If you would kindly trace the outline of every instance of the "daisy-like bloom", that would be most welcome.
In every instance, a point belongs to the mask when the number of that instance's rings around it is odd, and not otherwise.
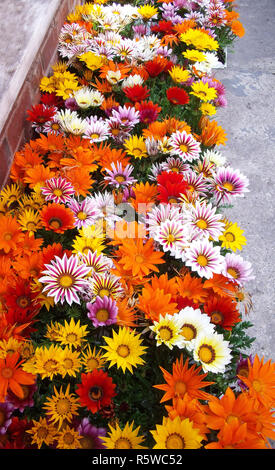
[[[209,297],[203,308],[205,312],[210,317],[211,321],[214,325],[219,325],[226,330],[232,330],[232,327],[242,320],[241,319],[240,314],[237,308],[237,303],[230,298],[224,297],[219,297],[218,295],[214,295]]]
[[[106,352],[103,357],[110,362],[109,368],[116,364],[118,369],[121,368],[124,374],[127,368],[133,374],[133,367],[144,364],[144,360],[140,357],[144,354],[146,347],[141,345],[142,343],[140,338],[141,334],[137,334],[134,329],[132,332],[129,328],[125,327],[120,327],[117,334],[113,329],[113,337],[103,337],[108,345],[101,347],[106,350]]]
[[[180,35],[180,40],[189,46],[190,45],[194,46],[194,47],[200,51],[207,50],[211,51],[212,50],[218,50],[219,46],[219,43],[205,31],[200,29],[197,29],[189,28],[186,32]]]
[[[248,281],[254,279],[254,277],[252,274],[252,266],[250,262],[246,261],[239,255],[232,253],[227,253],[224,258],[224,266],[222,272],[222,274],[231,280],[242,286],[244,284]]]
[[[35,209],[28,208],[18,214],[17,219],[21,227],[22,231],[28,231],[31,237],[37,230],[38,230],[42,228],[42,224],[40,218],[40,214],[39,212],[34,210]]]
[[[217,241],[219,237],[222,233],[223,227],[224,229],[224,224],[221,220],[223,215],[216,213],[216,208],[210,204],[205,202],[201,203],[197,201],[192,211],[188,211],[187,218],[192,228],[195,237],[199,236],[199,238],[207,238],[211,237],[213,240]]]
[[[47,377],[51,380],[53,379],[54,375],[58,374],[60,369],[60,364],[61,358],[63,351],[58,345],[51,344],[49,348],[41,346],[36,348],[33,356],[23,364],[23,370],[30,373],[35,374],[39,374],[41,377],[43,379]]]
[[[184,179],[188,186],[187,187],[187,193],[188,197],[192,197],[193,196],[194,198],[201,197],[205,197],[208,191],[208,189],[206,181],[203,173],[201,172],[199,175],[190,169],[184,173]]]
[[[76,377],[76,374],[80,371],[81,367],[80,353],[77,351],[72,351],[71,347],[70,346],[66,346],[63,350],[62,359],[61,357],[59,371],[63,379],[67,374],[72,377]]]
[[[181,131],[177,130],[176,132],[172,133],[169,139],[169,144],[171,147],[171,154],[178,155],[185,161],[191,161],[199,158],[200,150],[200,143],[190,134],[185,131]]]
[[[131,176],[131,174],[134,168],[132,165],[127,165],[124,169],[119,161],[116,165],[113,161],[113,163],[111,163],[111,169],[106,169],[106,172],[108,176],[105,176],[104,179],[110,185],[116,188],[125,187],[129,186],[135,183],[137,180]]]
[[[225,372],[226,367],[230,362],[232,357],[229,345],[229,342],[224,340],[224,336],[215,332],[211,334],[205,333],[201,333],[196,339],[194,346],[193,354],[194,360],[201,363],[204,372],[223,373]]]
[[[44,196],[46,201],[52,201],[55,203],[63,203],[65,204],[70,201],[72,197],[75,193],[74,189],[71,183],[65,178],[60,177],[56,178],[55,177],[45,181],[45,187],[41,187],[41,191]]]
[[[183,173],[189,170],[189,166],[188,165],[183,163],[182,159],[174,157],[168,157],[167,160],[161,163],[161,167],[163,171],[167,172],[171,171],[169,172]]]
[[[4,402],[7,394],[8,390],[11,390],[14,394],[20,398],[24,398],[24,392],[21,385],[30,385],[35,384],[36,376],[23,370],[21,366],[23,361],[19,361],[20,357],[20,353],[16,351],[16,352],[7,355],[6,358],[0,358],[0,402]]]
[[[104,95],[100,92],[97,90],[92,89],[88,87],[82,87],[82,88],[73,92],[73,96],[78,106],[82,109],[87,109],[93,107],[97,107],[101,106],[104,100]]]
[[[145,313],[145,317],[151,321],[158,321],[160,316],[160,315],[171,314],[178,313],[177,302],[173,302],[171,293],[165,293],[164,289],[158,288],[153,287],[147,284],[142,290],[142,292],[139,296],[137,305],[140,310]]]
[[[137,135],[133,135],[124,141],[124,147],[128,155],[132,156],[135,158],[139,158],[139,159],[148,157],[148,155],[145,141],[143,137],[142,136],[138,137]]]
[[[192,307],[187,306],[174,315],[178,318],[181,324],[180,337],[177,346],[180,348],[185,348],[189,351],[193,351],[196,339],[200,333],[205,333],[210,334],[214,332],[214,325],[210,321],[208,315],[202,313],[200,309],[195,309]]]
[[[130,75],[126,78],[125,78],[121,84],[121,88],[123,89],[128,87],[130,88],[134,86],[135,85],[142,85],[144,82],[144,80],[141,75],[137,74],[132,74],[134,75]]]
[[[140,120],[140,114],[138,110],[137,110],[132,106],[120,106],[116,109],[112,110],[111,118],[115,118],[119,123],[122,127],[131,128],[133,128]]]
[[[242,174],[238,169],[233,169],[230,167],[218,167],[216,171],[213,175],[213,179],[210,185],[210,189],[212,190],[217,203],[226,203],[231,202],[233,197],[243,197],[245,192],[249,192],[248,187],[249,182],[247,177]]]
[[[107,139],[110,135],[110,131],[108,123],[101,118],[94,117],[94,119],[91,117],[88,121],[87,119],[87,124],[84,134],[83,132],[83,137],[89,139],[91,143],[101,142]]]
[[[193,425],[193,423],[187,418],[182,420],[178,415],[175,419],[163,418],[163,423],[160,425],[156,425],[156,430],[150,431],[155,441],[155,446],[154,444],[153,449],[199,449],[202,445],[203,436],[199,432]]]
[[[133,430],[134,422],[130,423],[128,421],[122,430],[117,422],[114,428],[109,423],[109,430],[107,435],[100,438],[106,449],[143,449],[146,448],[140,445],[144,440],[143,436],[138,435],[141,426],[139,426]]]
[[[115,389],[115,384],[110,376],[105,372],[101,369],[94,369],[93,371],[86,374],[82,373],[81,376],[81,383],[77,385],[76,392],[79,397],[79,399],[81,406],[86,407],[93,413],[96,413],[102,408],[109,406],[113,398],[116,394]]]
[[[21,230],[20,226],[15,217],[8,215],[0,215],[0,228],[1,226],[0,235],[0,250],[2,250],[6,253],[8,253],[12,250],[15,250],[18,244],[23,240],[24,236],[23,232]]]
[[[182,196],[182,195],[186,195],[187,185],[186,181],[184,179],[184,175],[179,173],[171,172],[163,172],[157,176],[158,191],[159,191],[158,197],[159,201],[172,204],[177,204]]]
[[[82,263],[86,264],[91,270],[90,274],[91,276],[95,273],[104,273],[105,271],[109,271],[114,267],[112,259],[100,253],[89,251],[87,252],[89,253],[81,253],[80,258]]]
[[[189,93],[199,98],[201,101],[206,102],[214,100],[217,96],[217,92],[214,87],[210,87],[208,83],[204,83],[203,81],[194,82],[191,86],[192,91]]]
[[[115,300],[119,298],[123,295],[124,291],[122,286],[120,282],[120,277],[119,277],[108,272],[101,273],[95,273],[89,281],[90,282],[89,287],[89,292],[91,295],[92,300],[99,296],[99,297],[103,298],[106,296],[113,298]]]
[[[272,408],[274,403],[275,393],[275,363],[270,360],[264,363],[264,358],[260,359],[256,354],[252,363],[248,358],[248,371],[247,375],[241,375],[240,371],[238,377],[244,383],[248,390],[249,395],[253,400],[257,401],[261,404],[267,408]]]
[[[237,248],[238,250],[242,250],[243,246],[246,245],[246,239],[243,235],[244,231],[235,223],[234,224],[230,222],[225,226],[225,230],[223,232],[220,236],[219,239],[222,243],[222,247],[229,249],[235,252],[236,252]]]
[[[100,212],[95,206],[93,200],[88,197],[80,201],[79,199],[71,198],[68,204],[68,208],[73,212],[74,216],[75,223],[75,227],[79,229],[93,224],[100,216]]]
[[[216,114],[216,107],[212,104],[207,102],[203,102],[200,107],[200,111],[201,111],[203,115],[207,116],[211,116]]]
[[[172,79],[174,83],[181,84],[186,82],[190,77],[190,71],[185,69],[178,65],[174,65],[169,71],[169,74]]]
[[[59,392],[54,384],[54,395],[51,396],[51,398],[48,397],[43,407],[46,411],[46,415],[53,424],[57,424],[59,430],[64,422],[71,423],[73,419],[78,413],[78,409],[80,405],[78,401],[78,397],[74,394],[70,392],[70,384],[68,384],[64,393],[61,385]]]
[[[74,220],[72,211],[63,204],[49,203],[43,207],[40,213],[41,218],[41,222],[45,229],[58,233],[63,233],[67,230],[74,228]]]
[[[189,101],[189,96],[187,92],[183,89],[179,87],[170,87],[166,92],[167,99],[174,105],[182,105],[182,106],[188,103]]]
[[[158,13],[158,9],[156,7],[149,5],[142,5],[144,6],[140,6],[137,11],[140,16],[146,21],[150,20],[154,18],[157,18]]]
[[[45,266],[46,270],[42,271],[43,276],[38,280],[45,285],[42,292],[46,292],[49,296],[54,297],[55,303],[60,302],[63,304],[65,300],[70,306],[73,302],[80,303],[79,294],[87,284],[86,276],[89,274],[90,270],[86,265],[79,265],[79,260],[77,256],[72,255],[68,258],[65,252],[62,258],[55,256],[55,260]]]
[[[152,208],[152,210],[148,213],[147,217],[147,221],[149,229],[149,233],[151,234],[151,238],[155,239],[154,238],[160,227],[162,223],[166,222],[168,220],[173,220],[180,223],[182,220],[179,207],[175,204],[166,204],[160,204]]]
[[[187,49],[186,51],[182,52],[182,55],[188,60],[192,62],[202,62],[206,60],[205,55],[203,52],[199,51],[196,49]]]
[[[86,304],[88,311],[87,316],[92,322],[94,327],[97,327],[106,325],[110,325],[116,323],[116,320],[118,309],[115,301],[107,296],[102,297],[97,297],[93,303],[89,302]]]
[[[32,440],[31,442],[36,445],[39,450],[44,443],[47,446],[51,446],[54,442],[56,438],[57,430],[54,424],[48,422],[46,418],[40,417],[38,421],[32,420],[32,425],[31,429],[25,431],[31,435]]]
[[[233,418],[229,423],[225,423],[224,427],[220,431],[217,436],[218,440],[214,442],[210,443],[205,446],[205,449],[265,449],[267,448],[265,440],[257,436],[253,438],[249,433],[248,435],[247,423],[240,424],[238,418]]]
[[[95,346],[92,351],[91,348],[89,344],[88,344],[82,353],[81,360],[82,364],[85,368],[85,372],[91,372],[95,369],[101,369],[105,363],[106,362],[104,358],[103,357],[103,352],[99,351],[97,352]]]
[[[154,321],[153,326],[148,327],[155,333],[155,337],[157,346],[164,344],[171,349],[176,345],[179,340],[180,342],[180,338],[181,324],[182,326],[181,319],[176,314],[172,315],[166,314],[163,318],[161,314],[158,321]]]
[[[59,325],[58,331],[57,331],[55,340],[60,342],[62,345],[66,345],[77,348],[82,346],[82,343],[86,341],[86,336],[88,335],[88,331],[86,331],[89,325],[81,325],[79,319],[76,324],[74,318],[71,318],[69,324],[65,319],[64,325]]]
[[[56,448],[59,449],[80,449],[81,447],[80,442],[81,436],[80,436],[78,431],[73,428],[71,428],[67,425],[66,425],[57,433],[55,438],[57,442]]]
[[[165,252],[177,250],[178,246],[183,246],[186,242],[186,233],[185,228],[183,224],[177,221],[169,220],[164,221],[166,222],[161,223],[157,232],[155,236],[155,241],[157,241]]]
[[[77,429],[80,436],[80,445],[82,449],[100,449],[104,448],[103,441],[102,443],[101,437],[106,437],[106,429],[104,428],[93,426],[90,422],[89,417],[84,417],[81,422]]]
[[[221,273],[224,268],[224,258],[220,252],[220,247],[214,246],[212,242],[211,242],[206,239],[192,241],[190,246],[186,249],[185,258],[185,264],[190,267],[193,271],[197,272],[200,276],[208,279],[212,277],[214,273]]]

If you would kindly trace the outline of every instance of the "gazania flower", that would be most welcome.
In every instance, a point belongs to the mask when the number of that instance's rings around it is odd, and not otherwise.
[[[151,5],[143,5],[138,8],[138,13],[145,21],[156,17],[158,13],[158,9],[155,7]]]
[[[64,421],[71,423],[73,418],[78,414],[79,403],[78,402],[78,397],[72,393],[70,393],[70,384],[68,384],[64,393],[61,385],[59,392],[54,385],[54,395],[50,398],[48,397],[43,407],[45,409],[48,419],[58,426],[58,429],[60,429]]]
[[[155,333],[155,337],[157,346],[164,344],[170,348],[168,349],[172,349],[174,345],[177,345],[177,342],[180,341],[180,332],[182,324],[180,319],[178,315],[170,315],[166,314],[165,317],[160,316],[158,321],[154,321],[153,326],[148,327]]]
[[[141,365],[145,362],[141,357],[144,353],[146,347],[142,346],[142,342],[140,339],[141,335],[136,333],[134,329],[132,332],[129,328],[125,327],[120,327],[117,334],[113,329],[113,337],[103,337],[108,345],[101,347],[107,351],[103,356],[106,360],[110,362],[109,368],[116,364],[118,369],[121,368],[124,374],[127,368],[133,374],[133,367],[138,367],[136,366]]]
[[[200,333],[210,334],[214,332],[214,326],[210,323],[210,319],[207,315],[202,313],[200,309],[196,309],[192,307],[187,306],[179,311],[178,313],[174,314],[176,318],[178,318],[181,324],[180,337],[177,345],[181,348],[185,347],[189,351],[193,351],[196,339]]]
[[[275,394],[275,390],[274,386],[275,382],[275,363],[270,360],[264,363],[264,358],[260,359],[256,354],[252,363],[248,358],[248,372],[247,376],[239,374],[238,377],[245,385],[248,389],[248,392],[251,398],[259,402],[267,408],[271,408],[274,402]]]
[[[214,120],[210,120],[206,117],[204,115],[203,120],[201,134],[199,137],[200,142],[205,146],[207,147],[211,147],[215,145],[225,145],[226,140],[227,142],[227,137],[226,133],[222,127],[222,126],[217,125],[219,124]]]
[[[39,374],[43,380],[46,377],[52,380],[55,374],[59,374],[60,370],[60,366],[61,358],[63,351],[59,346],[52,344],[48,348],[43,346],[36,348],[33,356],[22,365],[24,371],[34,374]]]
[[[80,449],[81,447],[80,442],[81,436],[80,436],[78,431],[73,428],[71,428],[67,425],[65,425],[57,434],[55,438],[57,443],[56,448],[59,449]]]
[[[63,379],[67,374],[71,377],[76,377],[76,374],[80,371],[82,364],[81,366],[80,353],[77,351],[73,351],[71,347],[72,346],[66,346],[63,350],[62,359],[61,357],[59,371]]]
[[[109,430],[108,435],[100,437],[105,448],[108,449],[144,449],[144,447],[140,445],[143,441],[145,437],[138,435],[140,429],[140,425],[135,429],[133,429],[134,425],[133,421],[130,425],[128,421],[122,430],[117,422],[115,428],[109,424]]]
[[[146,86],[143,86],[138,84],[130,87],[124,87],[123,90],[125,94],[129,99],[135,103],[136,102],[140,102],[149,97],[150,91]]]
[[[124,141],[124,147],[127,153],[132,156],[139,159],[148,157],[147,149],[146,146],[145,141],[143,137],[138,137],[137,135],[133,135]]]
[[[159,193],[158,198],[160,202],[169,203],[169,204],[178,203],[181,196],[185,194],[187,189],[187,184],[184,180],[184,175],[172,172],[161,172],[157,177],[158,189]]]
[[[246,176],[243,175],[239,170],[228,167],[218,167],[213,177],[213,181],[211,184],[211,188],[214,194],[215,199],[219,203],[226,203],[231,202],[233,197],[243,197],[245,192],[249,192],[248,187],[249,182]]]
[[[133,185],[137,180],[132,177],[131,174],[134,168],[132,165],[128,165],[124,168],[122,168],[122,165],[119,161],[117,164],[113,163],[111,163],[111,169],[106,169],[107,176],[104,177],[104,179],[107,183],[115,188],[125,187]]]
[[[42,228],[42,224],[40,218],[40,213],[30,208],[31,209],[26,209],[19,214],[17,218],[19,225],[20,223],[21,229],[23,232],[28,231],[30,235],[33,235],[38,230]]]
[[[150,431],[155,441],[154,449],[196,449],[200,448],[203,437],[188,418],[182,420],[178,415],[175,419],[163,418],[163,421],[162,425],[156,425],[156,430]]]
[[[242,286],[244,284],[248,281],[255,278],[252,274],[252,266],[250,262],[246,261],[239,255],[232,253],[227,253],[224,258],[225,264],[222,273],[225,276],[229,279],[237,283]]]
[[[35,381],[35,376],[25,371],[20,367],[23,361],[18,362],[20,357],[20,353],[16,351],[16,352],[7,355],[5,359],[0,358],[0,402],[4,401],[7,394],[8,390],[11,390],[14,394],[20,398],[23,398],[24,394],[22,387],[22,385],[32,385]]]
[[[214,100],[217,96],[217,92],[215,88],[209,86],[209,84],[202,81],[194,82],[191,86],[192,91],[189,93],[199,98],[201,101],[206,102]]]
[[[170,75],[174,83],[181,84],[187,82],[190,77],[190,71],[185,69],[182,67],[178,65],[174,65],[169,71],[169,75]],[[189,98],[188,96],[188,100],[189,102]]]
[[[171,220],[168,220],[162,223],[161,223],[154,239],[160,244],[162,248],[165,252],[169,251],[172,252],[176,250],[179,245],[182,246],[186,243],[186,232],[183,225],[179,222]]]
[[[75,227],[79,229],[79,228],[87,226],[92,225],[96,219],[100,217],[100,213],[98,209],[94,205],[93,201],[87,197],[81,201],[78,199],[72,198],[68,204],[69,210],[70,208],[74,215]]]
[[[208,279],[212,277],[214,273],[221,273],[224,266],[224,258],[221,256],[219,247],[212,245],[214,244],[206,239],[193,241],[188,249],[186,249],[186,255],[185,253],[186,262],[185,260],[186,265],[191,267],[192,271],[196,271],[200,276]]]
[[[123,288],[120,282],[120,278],[115,275],[111,274],[108,272],[103,272],[101,273],[95,273],[90,280],[89,288],[92,298],[94,299],[98,296],[102,298],[106,296],[113,298],[115,300],[119,298],[123,295]]]
[[[19,224],[16,219],[16,218],[10,215],[0,215],[0,250],[2,250],[6,253],[8,253],[12,250],[15,250],[18,244],[23,240],[24,236]]]
[[[31,121],[36,124],[38,125],[42,125],[46,122],[51,120],[56,112],[56,108],[53,106],[48,106],[44,104],[39,104],[32,106],[31,110],[27,110],[28,115],[27,120]]]
[[[54,297],[56,303],[60,301],[63,305],[64,299],[70,306],[73,302],[80,303],[80,300],[78,294],[87,284],[86,277],[91,270],[85,265],[79,265],[79,261],[77,256],[73,255],[68,258],[65,252],[62,258],[55,256],[55,261],[53,261],[44,267],[48,268],[42,272],[43,276],[38,280],[42,283],[46,284],[42,291],[48,293],[48,295]]]
[[[218,240],[218,238],[221,234],[224,226],[223,222],[221,221],[222,215],[217,213],[215,208],[211,204],[196,202],[193,210],[188,213],[187,217],[195,235],[197,235],[201,238],[205,237],[209,238],[210,237],[214,240]]]
[[[174,105],[184,105],[188,103],[189,101],[189,96],[187,92],[183,89],[179,87],[170,87],[166,92],[167,99]]]
[[[102,297],[97,297],[93,303],[89,302],[86,304],[88,311],[87,316],[92,322],[94,327],[106,325],[110,325],[116,322],[116,318],[118,309],[114,300],[107,296]]]
[[[81,406],[86,407],[93,413],[98,412],[101,408],[109,406],[113,397],[116,395],[115,390],[115,385],[112,380],[112,378],[108,376],[108,374],[101,369],[100,370],[94,369],[93,371],[86,374],[82,373],[81,376],[81,383],[77,385],[76,392],[79,397],[79,399]]]
[[[267,449],[264,439],[257,437],[259,436],[252,437],[248,434],[247,423],[240,424],[237,418],[233,418],[229,423],[225,423],[224,427],[220,431],[217,436],[218,438],[217,442],[210,443],[205,446],[206,449]]]
[[[219,239],[222,243],[222,247],[229,249],[235,252],[236,252],[237,248],[238,250],[242,250],[243,246],[246,245],[246,238],[242,235],[244,232],[244,230],[241,230],[237,223],[230,223],[226,225],[225,229],[221,235],[220,235]]]
[[[50,204],[44,206],[40,214],[42,223],[46,230],[51,230],[57,233],[64,233],[66,230],[74,228],[74,220],[72,211],[63,204],[50,203]]]
[[[210,318],[212,324],[219,325],[226,330],[232,330],[232,327],[242,320],[241,319],[240,314],[237,308],[237,303],[230,298],[225,298],[217,296],[210,296],[204,306],[204,310]]]
[[[200,153],[200,143],[196,141],[194,137],[190,134],[185,131],[181,131],[177,130],[176,132],[172,133],[169,139],[169,143],[172,149],[171,153],[180,156],[184,160],[191,161],[198,158]]]
[[[41,187],[41,191],[44,196],[46,201],[52,201],[55,203],[63,203],[65,204],[70,201],[75,192],[73,187],[69,181],[64,178],[60,177],[56,178],[55,177],[48,180],[44,183],[46,183],[45,187]]]
[[[77,348],[77,347],[81,347],[88,333],[87,330],[88,325],[81,325],[79,319],[76,324],[74,318],[71,318],[69,324],[65,319],[64,326],[60,324],[56,335],[55,340],[60,342],[62,345],[66,345]]]
[[[36,445],[39,450],[44,443],[47,446],[51,446],[54,442],[56,437],[57,431],[56,427],[51,423],[47,422],[47,418],[40,417],[38,421],[32,420],[32,428],[26,431],[27,433],[31,434],[32,440],[32,444]]]
[[[188,271],[184,276],[177,278],[178,291],[178,295],[183,298],[187,298],[194,301],[196,303],[203,303],[206,299],[208,295],[208,291],[204,287],[204,285],[201,279],[191,275]]]
[[[101,351],[96,351],[96,350],[95,346],[92,350],[89,344],[88,344],[82,353],[81,360],[82,364],[85,368],[85,372],[91,372],[95,369],[101,369],[105,363],[106,362],[104,358],[103,357],[103,352]]]
[[[194,346],[193,354],[194,360],[201,363],[204,372],[224,373],[226,366],[230,363],[231,359],[231,352],[229,346],[229,342],[224,340],[224,336],[222,334],[214,333],[207,334],[201,333],[196,339]]]
[[[137,102],[134,107],[138,110],[139,114],[140,122],[147,124],[149,124],[157,120],[159,114],[161,110],[161,107],[151,101],[142,101],[141,103]]]
[[[137,305],[140,310],[145,313],[145,317],[151,321],[158,321],[161,315],[163,316],[168,313],[169,314],[173,314],[178,311],[177,304],[172,298],[171,293],[167,293],[162,289],[158,288],[156,289],[150,285],[146,285],[142,290],[142,292],[139,296]]]

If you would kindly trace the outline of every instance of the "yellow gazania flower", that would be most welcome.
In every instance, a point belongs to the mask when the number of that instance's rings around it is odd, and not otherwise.
[[[158,10],[156,7],[149,5],[144,5],[138,8],[138,12],[142,17],[144,20],[148,20],[157,15],[158,14]]]
[[[84,367],[86,373],[92,372],[94,369],[98,369],[102,368],[106,361],[103,357],[103,353],[101,351],[97,352],[95,347],[92,351],[90,345],[88,345],[88,347],[82,352],[81,361],[81,362]]]
[[[78,373],[81,368],[81,366],[80,353],[76,351],[72,351],[72,349],[68,346],[63,349],[63,353],[62,358],[60,364],[60,374],[61,374],[63,378],[68,374],[70,376],[76,377],[76,373]]]
[[[80,232],[80,236],[75,237],[72,244],[73,252],[74,253],[79,254],[77,253],[87,254],[88,251],[97,251],[100,253],[105,249],[104,240],[105,239],[101,236],[103,232],[101,232],[94,230],[93,234],[88,232],[84,232],[80,229],[79,234]],[[87,235],[85,237],[84,233]]]
[[[47,422],[46,418],[40,416],[39,421],[32,420],[33,425],[32,428],[26,431],[27,433],[31,434],[32,438],[32,444],[36,444],[39,450],[41,448],[42,444],[49,446],[53,443],[56,437],[57,431],[56,427],[52,424]]]
[[[216,107],[210,103],[202,103],[200,107],[200,110],[204,116],[205,115],[211,116],[215,114],[216,114]]]
[[[181,330],[182,322],[178,321],[179,317],[167,314],[166,314],[164,318],[161,314],[158,321],[154,321],[154,325],[149,327],[156,335],[157,346],[162,344],[162,343],[169,347],[170,350],[174,347],[181,338]]]
[[[127,368],[133,374],[133,367],[137,367],[137,365],[141,365],[145,362],[140,356],[144,354],[144,352],[147,347],[141,346],[140,334],[136,334],[135,330],[131,330],[126,327],[120,327],[118,333],[113,330],[113,337],[104,337],[104,338],[108,346],[103,346],[101,347],[107,351],[103,356],[108,361],[110,361],[109,368],[115,365],[119,368],[122,368],[124,374]]]
[[[195,49],[188,49],[184,52],[182,52],[182,55],[187,59],[190,61],[195,62],[202,62],[206,61],[206,57],[202,52]]]
[[[70,323],[65,320],[64,326],[61,325],[56,337],[56,341],[59,341],[62,345],[66,345],[71,346],[76,348],[82,346],[83,341],[86,341],[85,337],[86,337],[88,333],[87,329],[88,325],[80,325],[80,319],[76,324],[74,318],[71,318]]]
[[[40,81],[40,90],[43,92],[54,93],[55,91],[55,79],[52,75],[51,77],[43,77]]]
[[[38,230],[42,228],[42,225],[39,212],[32,209],[26,209],[18,215],[18,223],[20,224],[22,231],[28,231],[30,235],[32,235]]]
[[[51,341],[56,341],[57,336],[59,333],[60,327],[61,327],[60,323],[56,322],[53,323],[51,320],[51,323],[47,325],[47,331],[45,335],[45,338],[49,339]]]
[[[214,50],[218,50],[219,46],[219,43],[208,34],[202,30],[189,28],[185,33],[184,33],[180,35],[180,40],[185,43],[185,44],[194,46],[196,49],[203,50],[207,50],[211,51]]]
[[[147,149],[146,147],[145,140],[141,137],[136,136],[138,135],[133,135],[124,141],[124,145],[126,152],[130,155],[140,159],[143,157],[145,158],[148,157]]]
[[[114,428],[109,423],[109,431],[107,436],[100,436],[100,438],[103,442],[106,449],[144,449],[146,448],[140,445],[144,441],[144,437],[138,435],[140,427],[139,425],[136,429],[133,429],[134,423],[133,421],[130,425],[128,421],[122,430],[117,422]]]
[[[73,93],[76,90],[80,88],[77,81],[65,79],[64,82],[59,83],[58,87],[56,90],[56,95],[61,97],[65,100],[69,98]]]
[[[78,413],[77,409],[79,408],[78,398],[76,395],[69,393],[70,384],[68,384],[65,392],[62,391],[62,385],[59,392],[54,385],[54,394],[51,398],[47,398],[47,400],[43,408],[44,408],[49,419],[53,424],[57,424],[59,429],[61,427],[63,422],[65,421],[69,423],[72,421],[73,417],[77,415]]]
[[[214,87],[209,87],[208,83],[203,83],[200,79],[200,81],[193,83],[191,86],[192,91],[190,93],[197,97],[202,101],[205,102],[213,100],[217,97],[217,92]]]
[[[0,358],[6,358],[8,354],[12,354],[17,351],[20,352],[22,345],[22,341],[18,341],[18,340],[12,337],[7,340],[4,339],[0,341]]]
[[[180,66],[173,66],[171,70],[169,70],[169,74],[171,77],[174,83],[181,83],[186,82],[189,78],[190,77],[190,73],[189,71],[184,69]]]
[[[242,234],[245,232],[236,224],[238,223],[231,224],[233,223],[229,223],[226,227],[223,233],[219,238],[219,240],[223,242],[221,246],[227,249],[230,249],[235,252],[237,250],[242,250],[243,246],[246,245],[246,239]]]
[[[187,418],[182,420],[178,415],[174,420],[167,418],[163,418],[163,422],[162,425],[156,425],[156,430],[150,431],[156,443],[152,449],[197,449],[201,447],[201,443],[204,437],[200,434],[198,429],[194,428],[192,422]]]
[[[0,197],[3,203],[8,207],[9,207],[14,203],[18,202],[18,201],[22,194],[22,190],[18,184],[14,183],[10,184],[12,185],[8,185],[3,189],[2,189],[0,193]]]
[[[98,56],[92,52],[90,51],[83,54],[82,54],[78,57],[80,61],[85,62],[87,68],[93,71],[98,70],[104,63],[104,61],[102,57]]]
[[[77,430],[66,425],[62,429],[57,435],[56,437],[57,441],[57,449],[77,449],[81,448],[81,446],[80,441],[82,437]]]
[[[22,369],[33,374],[39,374],[41,377],[43,379],[47,377],[52,380],[54,376],[60,373],[60,365],[62,357],[63,349],[56,345],[52,345],[48,348],[44,346],[36,348],[33,356],[27,361],[22,365]]]

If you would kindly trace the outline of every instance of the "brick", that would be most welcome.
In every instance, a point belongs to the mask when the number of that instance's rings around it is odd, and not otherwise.
[[[57,47],[58,37],[58,33],[55,27],[51,26],[45,39],[41,47],[41,58],[43,69],[43,70],[47,70],[51,61],[53,54]]]
[[[32,105],[31,95],[28,82],[25,82],[20,92],[16,103],[14,109],[11,113],[8,119],[6,129],[7,129],[6,133],[9,145],[13,153],[18,149],[19,144],[22,134],[23,129],[27,124],[26,120],[27,116],[27,111]]]
[[[3,187],[6,182],[10,169],[11,164],[12,162],[13,156],[6,138],[4,138],[0,145],[0,189]]]

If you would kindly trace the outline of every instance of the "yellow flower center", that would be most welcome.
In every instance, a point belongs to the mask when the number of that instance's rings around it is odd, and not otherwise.
[[[87,218],[87,214],[82,211],[78,212],[77,216],[79,220],[85,220]]]
[[[239,272],[235,269],[231,267],[227,269],[227,272],[235,279],[237,279],[239,276]]]
[[[229,242],[234,242],[236,238],[234,234],[230,232],[227,232],[225,235],[225,239]]]
[[[184,336],[187,341],[190,341],[196,337],[197,333],[197,332],[194,326],[190,324],[184,324],[181,330],[181,334]]]
[[[72,276],[68,274],[63,274],[59,279],[59,285],[64,288],[68,288],[72,286],[74,281],[73,277]]]
[[[181,381],[177,381],[175,385],[175,395],[178,396],[183,397],[187,390],[187,388],[185,383]]]
[[[37,430],[37,438],[39,439],[43,439],[43,440],[47,437],[48,433],[48,431],[46,427],[42,426]]]
[[[107,321],[109,317],[109,313],[107,309],[99,309],[96,314],[96,317],[99,322],[105,322]]]
[[[161,340],[165,341],[169,341],[173,337],[173,333],[171,329],[168,327],[166,327],[164,326],[159,328],[159,336]]]
[[[216,355],[214,350],[212,346],[204,344],[205,345],[200,346],[198,354],[201,361],[207,364],[208,364],[212,363],[215,359]]]
[[[123,345],[119,345],[116,351],[118,355],[124,358],[125,358],[130,355],[130,351],[129,346],[121,344]]]
[[[261,392],[263,387],[262,386],[262,385],[260,381],[255,379],[254,381],[253,379],[252,386],[256,392],[259,392],[257,393]]]
[[[4,367],[3,369],[2,367],[1,374],[3,378],[4,376],[4,379],[10,379],[13,375],[13,369],[9,367]]]
[[[69,333],[66,337],[67,342],[71,343],[75,343],[78,339],[77,335],[74,333]]]
[[[103,298],[105,296],[109,296],[110,294],[110,290],[105,288],[101,288],[98,294],[98,295]]]
[[[116,440],[115,444],[115,448],[118,449],[131,449],[132,447],[131,441],[129,439],[125,438],[120,438]]]
[[[216,324],[218,324],[222,322],[223,320],[223,316],[221,312],[217,311],[213,311],[211,315],[211,321]]]
[[[97,368],[98,368],[99,364],[99,362],[95,357],[91,357],[87,362],[87,368],[91,371],[92,371]]]
[[[136,255],[135,257],[135,261],[139,264],[143,262],[144,261],[144,257],[141,255]]]
[[[69,95],[73,93],[73,90],[69,88],[67,88],[64,90],[67,95]]]
[[[203,229],[203,230],[207,228],[208,226],[207,222],[203,219],[199,219],[196,223],[196,224],[199,228]]]
[[[234,189],[234,185],[233,184],[229,182],[225,182],[223,185],[223,187],[229,191],[232,191]]]
[[[126,179],[123,175],[117,175],[115,178],[118,183],[124,182]]]
[[[208,260],[206,256],[201,254],[201,256],[200,254],[197,258],[197,262],[200,266],[204,266],[203,267],[208,265]]]
[[[5,233],[3,236],[4,240],[6,241],[10,241],[12,238],[12,234],[10,233]]]
[[[176,433],[173,433],[168,436],[165,443],[165,448],[168,449],[184,449],[185,447],[185,442],[183,438],[180,434]]]
[[[167,238],[167,242],[170,243],[174,242],[175,240],[175,236],[173,234],[169,234]]]
[[[62,190],[61,190],[58,188],[56,188],[53,192],[54,195],[59,197],[62,196],[63,193]]]
[[[132,153],[135,154],[133,155],[138,157],[142,155],[142,150],[138,148],[134,148],[132,152]]]
[[[66,398],[60,398],[56,403],[56,412],[60,415],[64,415],[68,413],[70,411],[71,407],[70,401]]]
[[[34,222],[28,222],[26,225],[26,227],[28,231],[34,231],[36,228],[36,226]]]
[[[229,424],[235,419],[238,417],[234,415],[230,415],[226,418],[226,422]]]
[[[90,399],[93,401],[97,401],[101,399],[103,395],[103,391],[101,387],[95,386],[90,389],[88,394]]]
[[[182,152],[185,153],[188,151],[188,147],[184,144],[181,144],[180,147],[179,147]]]
[[[63,365],[65,369],[69,369],[73,368],[74,363],[73,362],[70,358],[66,358],[63,363]]]
[[[173,204],[171,203],[176,203],[179,201],[174,197],[175,198],[171,197],[169,199],[169,203]]]
[[[92,139],[96,139],[100,137],[98,133],[95,133],[91,135],[91,137]]]
[[[60,127],[58,123],[52,123],[51,126],[52,129],[55,130],[59,130]]]
[[[57,365],[58,365],[57,361],[53,360],[54,359],[51,359],[47,360],[44,364],[44,368],[47,372],[51,372],[56,369]]]

